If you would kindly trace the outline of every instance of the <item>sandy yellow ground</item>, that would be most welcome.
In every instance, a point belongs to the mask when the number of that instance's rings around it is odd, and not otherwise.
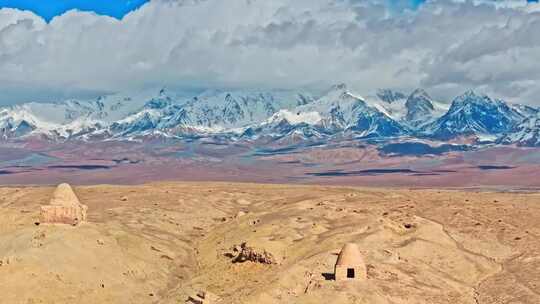
[[[54,188],[48,187],[0,188],[0,303],[184,303],[188,296],[199,289],[209,291],[221,297],[221,303],[478,303],[540,303],[540,193],[527,194],[441,190],[369,189],[337,187],[207,183],[162,183],[137,186],[100,186],[74,187],[81,201],[89,207],[89,222],[77,227],[36,224],[40,205],[47,204]],[[346,242],[358,243],[368,265],[368,280],[360,282],[337,282],[330,279],[338,250]],[[232,246],[246,241],[252,246],[270,251],[279,262],[275,266],[250,263],[234,264],[225,255]],[[245,211],[247,215],[236,217],[237,211]]]

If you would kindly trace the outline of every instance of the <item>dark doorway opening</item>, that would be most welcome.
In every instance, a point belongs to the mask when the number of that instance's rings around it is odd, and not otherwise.
[[[352,268],[348,268],[347,271],[347,278],[354,278],[355,276],[355,270]]]

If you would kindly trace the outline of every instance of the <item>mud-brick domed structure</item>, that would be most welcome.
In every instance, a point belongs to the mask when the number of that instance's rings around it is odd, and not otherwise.
[[[80,203],[78,198],[69,184],[64,183],[59,185],[54,192],[49,205],[41,207],[41,223],[57,223],[73,225],[77,225],[86,220],[87,214],[87,206]]]
[[[367,271],[365,263],[361,255],[357,245],[352,243],[346,243],[339,254],[335,267],[335,280],[339,281],[342,280],[363,280],[367,279]]]

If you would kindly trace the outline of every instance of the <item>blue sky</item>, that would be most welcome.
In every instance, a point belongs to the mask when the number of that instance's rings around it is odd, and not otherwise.
[[[92,11],[102,15],[106,15],[120,19],[129,12],[138,8],[151,0],[0,0],[0,8],[5,7],[25,10],[29,10],[44,18],[48,23],[53,17],[61,15],[68,10],[75,9],[83,11]],[[427,0],[387,0],[388,5],[396,9],[409,8],[416,8]],[[538,0],[526,0],[529,2],[538,2]]]
[[[60,15],[69,10],[74,9],[78,9],[84,11],[92,11],[102,15],[106,15],[121,19],[124,15],[137,8],[150,0],[0,0],[0,7],[18,8],[24,10],[29,10],[44,18],[47,22],[56,16]],[[398,9],[406,7],[411,8],[416,8],[426,0],[388,0],[389,5]]]
[[[119,19],[129,12],[139,7],[149,0],[0,0],[0,7],[19,8],[17,9],[29,10],[44,18],[45,20],[50,21],[54,16],[58,16],[71,9],[77,9],[85,11],[93,11],[99,14],[111,16]]]

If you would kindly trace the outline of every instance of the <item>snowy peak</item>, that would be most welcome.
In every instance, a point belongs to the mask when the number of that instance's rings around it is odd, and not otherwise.
[[[419,88],[415,90],[408,96],[407,101],[416,100],[425,100],[430,102],[430,104],[432,99],[430,96],[425,90]]]
[[[439,139],[446,139],[459,136],[478,135],[495,135],[507,132],[516,124],[520,122],[524,119],[523,115],[501,100],[494,100],[486,95],[477,95],[473,91],[469,91],[454,99],[448,112],[433,123],[425,127],[424,130],[427,134]]]
[[[421,89],[417,89],[411,93],[411,95],[406,99],[405,106],[407,110],[406,119],[411,125],[418,125],[429,120],[433,114],[435,110],[432,99],[427,92]]]
[[[296,107],[294,109],[278,111],[261,125],[251,127],[243,134],[252,137],[269,136],[280,137],[284,134],[299,136],[306,138],[317,136],[323,137],[335,135],[345,131],[360,137],[390,137],[402,135],[407,133],[406,129],[382,111],[370,105],[361,97],[350,92],[345,85],[335,85],[322,96],[316,100],[307,104]]]
[[[331,87],[329,91],[329,92],[336,91],[340,92],[344,92],[348,90],[347,84],[343,83],[339,83],[332,86]]]
[[[376,94],[377,96],[380,100],[390,104],[395,102],[398,101],[406,99],[406,95],[398,91],[396,91],[389,89],[379,89]]]
[[[475,91],[471,89],[466,91],[461,95],[456,97],[453,101],[453,103],[458,103],[467,102],[476,101],[480,100],[485,99],[489,101],[491,99],[486,95],[479,95],[474,92]]]
[[[348,89],[347,85],[342,83],[343,84],[338,84],[334,85],[328,90],[322,96],[317,99],[317,103],[321,104],[322,103],[326,103],[326,104],[330,103],[337,102],[342,99],[345,99],[354,97],[350,92]]]
[[[407,96],[401,93],[386,89],[388,90],[378,90],[378,95],[368,99],[368,104],[386,115],[396,121],[410,129],[415,130],[419,129],[424,125],[433,121],[444,114],[448,109],[448,105],[434,101],[424,89],[417,89]]]
[[[344,88],[340,88],[343,90],[332,90],[327,94],[311,104],[298,109],[301,112],[308,110],[318,112],[322,117],[322,124],[327,132],[351,131],[362,137],[373,137],[398,136],[406,133],[406,130],[401,125],[375,106],[368,104],[365,99],[350,92]]]
[[[8,120],[4,120],[0,126],[0,138],[4,139],[20,137],[26,136],[35,130],[36,126],[32,124],[25,120],[18,121]]]
[[[35,131],[46,133],[58,126],[50,123],[44,122],[37,118],[29,109],[25,104],[20,106],[16,106],[9,108],[0,110],[0,138],[6,139],[9,138],[16,138],[30,135]]]
[[[132,135],[136,133],[142,133],[153,130],[156,127],[159,120],[159,112],[154,109],[145,109],[137,113],[129,116],[117,122],[112,123],[109,128],[110,132],[117,135],[123,136],[127,136]]]
[[[478,95],[472,91],[468,91],[462,95],[455,98],[449,110],[448,114],[452,115],[457,114],[464,114],[469,115],[470,118],[487,118],[488,116],[494,118],[500,118],[500,115],[509,115],[508,119],[514,120],[520,120],[524,118],[522,114],[521,114],[502,100],[492,99],[486,95]],[[487,129],[489,129],[490,125],[486,125]],[[490,126],[492,127],[498,127],[496,126]]]

